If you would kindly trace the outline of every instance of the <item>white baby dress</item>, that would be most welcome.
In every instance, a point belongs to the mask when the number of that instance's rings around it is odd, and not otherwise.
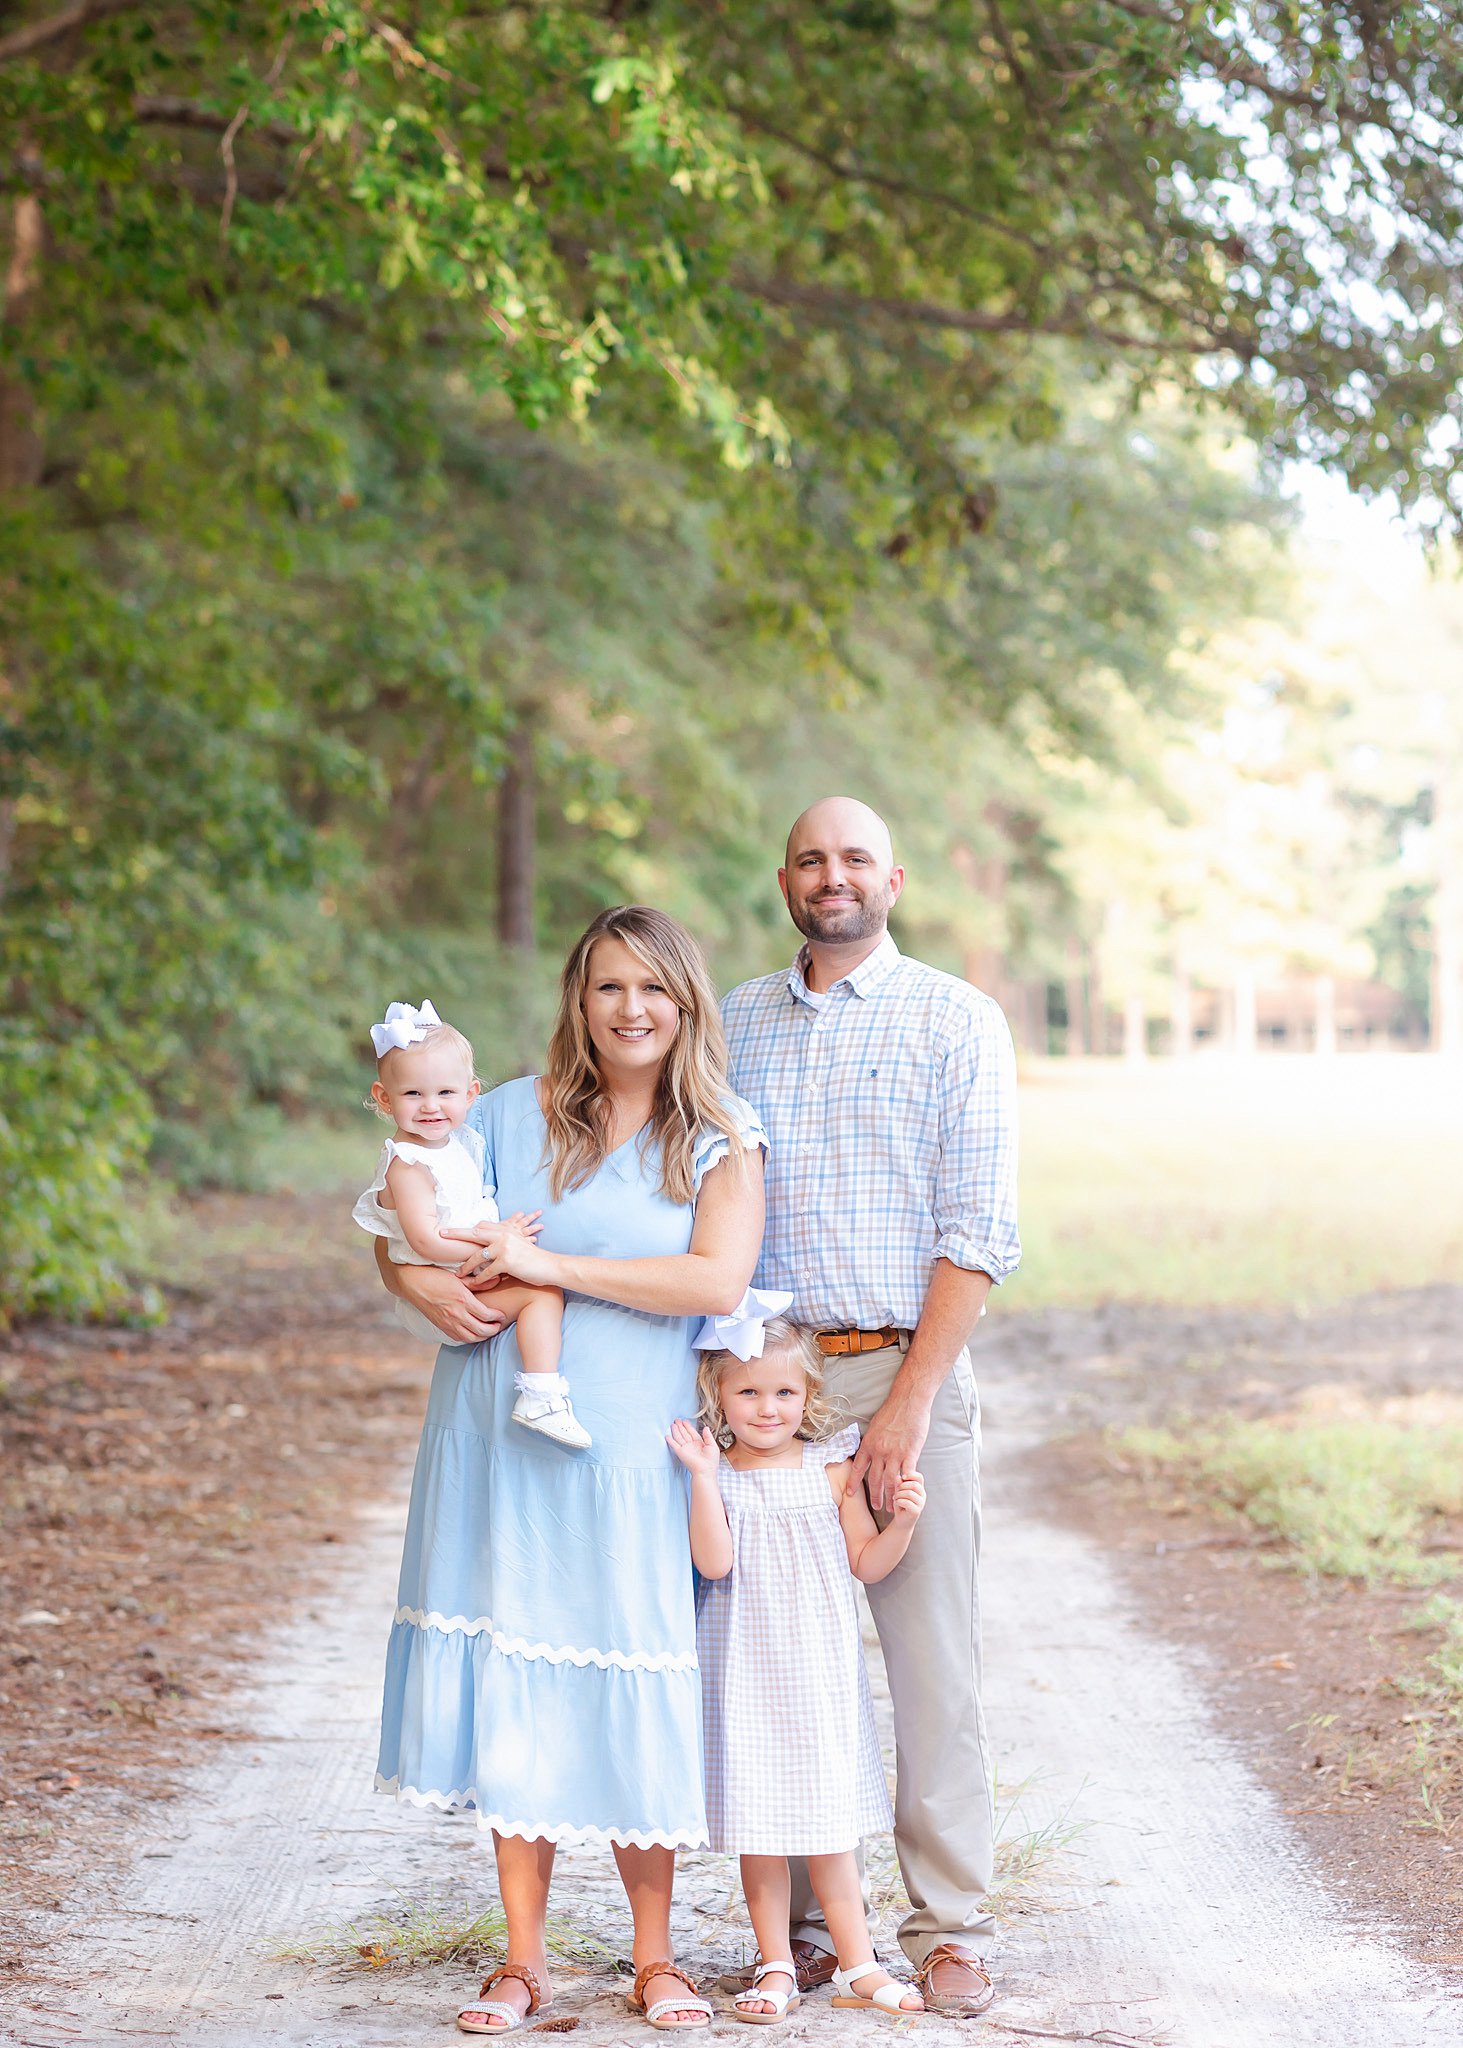
[[[397,1264],[443,1263],[424,1260],[406,1240],[397,1210],[383,1206],[379,1198],[386,1185],[386,1171],[394,1158],[426,1166],[435,1183],[438,1228],[467,1228],[483,1221],[499,1221],[499,1211],[493,1198],[483,1191],[485,1147],[479,1131],[466,1127],[453,1133],[444,1145],[434,1146],[391,1138],[385,1140],[372,1183],[360,1196],[353,1209],[353,1219],[370,1234],[387,1239],[388,1259]],[[398,1299],[395,1303],[396,1318],[405,1329],[437,1346],[445,1342],[442,1333],[420,1311]],[[464,1243],[462,1257],[468,1256],[472,1248]]]

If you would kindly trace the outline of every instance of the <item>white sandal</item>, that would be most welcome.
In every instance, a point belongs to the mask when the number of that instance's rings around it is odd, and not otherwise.
[[[796,1967],[790,1959],[760,1963],[754,1970],[752,1984],[738,1993],[733,2002],[736,2017],[749,2024],[770,2025],[780,2023],[790,2011],[796,2010],[802,1999],[797,1987]],[[788,1992],[761,1989],[763,1981],[770,1974],[784,1974],[791,1980]],[[745,2009],[743,1999],[773,2005],[773,2012],[756,2012]]]
[[[876,1959],[847,1970],[837,1969],[832,1977],[833,1993],[832,2004],[836,2007],[879,2012],[896,2019],[917,2019],[928,2016],[922,2001],[919,2007],[906,2007],[901,2003],[916,1987],[893,1980],[879,1987],[870,1996],[860,1996],[851,1989],[857,1981],[873,1973],[883,1973],[883,1967]]]
[[[540,1984],[534,1972],[526,1965],[506,1963],[490,1971],[482,1980],[479,1999],[459,2011],[456,2023],[462,2032],[482,2035],[506,2033],[522,2027],[528,2018],[544,2007]],[[507,2001],[489,1999],[486,1995],[493,1985],[505,1979],[513,1979],[523,1983],[529,1992],[528,2013],[521,2013]],[[500,2021],[501,2025],[476,2024],[468,2015],[485,2014]]]

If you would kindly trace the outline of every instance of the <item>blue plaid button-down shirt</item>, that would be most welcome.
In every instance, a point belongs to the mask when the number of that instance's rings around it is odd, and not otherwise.
[[[1002,1279],[1017,1266],[1015,1068],[1011,1036],[999,1005],[971,985],[903,955],[887,934],[876,950],[818,1000],[806,988],[803,953],[790,971],[745,982],[723,1003],[735,1087],[762,1115],[770,1137],[767,1177],[768,1223],[756,1279],[759,1286],[792,1290],[796,1320],[813,1327],[915,1327],[936,1258]]]

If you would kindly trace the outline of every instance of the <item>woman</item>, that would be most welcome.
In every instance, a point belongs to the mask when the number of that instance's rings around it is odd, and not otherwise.
[[[494,1833],[508,1957],[458,2019],[465,2032],[509,2031],[548,1999],[544,1917],[557,1842],[611,1843],[634,1919],[635,2005],[657,2026],[707,2027],[711,2010],[671,1962],[669,1919],[675,1848],[705,1845],[693,1592],[684,1483],[664,1438],[674,1418],[696,1412],[689,1317],[732,1311],[749,1283],[763,1230],[761,1130],[752,1111],[727,1091],[725,1049],[713,992],[696,943],[670,917],[640,906],[602,912],[570,953],[544,1075],[506,1083],[473,1107],[500,1212],[543,1210],[542,1236],[478,1255],[470,1278],[497,1271],[566,1291],[562,1363],[593,1448],[572,1451],[509,1423],[519,1351],[512,1330],[465,1350],[492,1301],[442,1269],[382,1264],[386,1283],[431,1317],[453,1344],[439,1355],[413,1488],[397,1615],[389,1651],[379,1784],[416,1805],[475,1806]]]

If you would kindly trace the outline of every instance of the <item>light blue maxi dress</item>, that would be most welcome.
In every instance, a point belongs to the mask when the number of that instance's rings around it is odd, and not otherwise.
[[[702,1783],[701,1706],[685,1476],[664,1441],[672,1420],[696,1415],[694,1318],[656,1316],[570,1295],[566,1303],[562,1365],[593,1448],[570,1451],[509,1420],[520,1357],[512,1329],[483,1345],[440,1349],[412,1489],[398,1601],[388,1649],[377,1786],[416,1806],[477,1809],[479,1824],[510,1836],[579,1843],[700,1848],[708,1841]],[[531,1078],[495,1088],[468,1115],[486,1141],[486,1184],[502,1212],[543,1209],[542,1245],[560,1253],[620,1258],[685,1253],[695,1212],[659,1192],[659,1156],[632,1137],[605,1161],[590,1183],[552,1204],[543,1160],[544,1124]],[[729,1150],[724,1134],[709,1132],[697,1148],[696,1181]],[[767,1143],[753,1110],[734,1101],[745,1143]]]

